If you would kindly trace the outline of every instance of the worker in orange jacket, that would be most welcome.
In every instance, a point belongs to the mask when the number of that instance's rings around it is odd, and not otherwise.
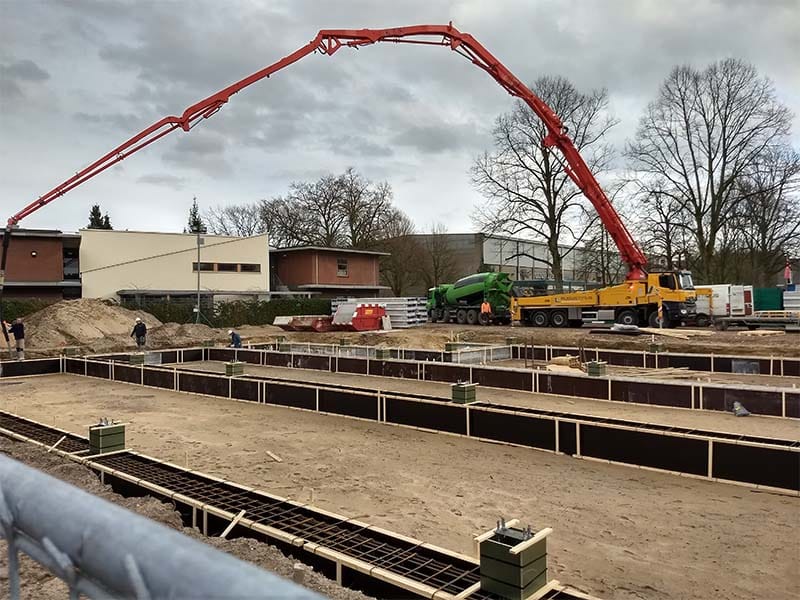
[[[480,314],[480,323],[486,325],[491,324],[492,316],[492,309],[491,305],[485,297],[481,305]]]

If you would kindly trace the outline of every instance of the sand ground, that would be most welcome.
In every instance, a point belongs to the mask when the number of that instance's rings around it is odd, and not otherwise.
[[[518,517],[535,527],[553,526],[550,548],[551,575],[570,585],[609,599],[793,598],[800,594],[800,498],[755,491],[733,485],[701,481],[530,450],[313,413],[179,393],[65,375],[54,375],[4,382],[0,388],[0,407],[84,435],[88,424],[103,415],[129,421],[129,445],[136,450],[195,469],[305,501],[461,552],[472,552],[472,536],[491,527],[499,516]],[[283,463],[272,462],[267,449],[282,457]]]
[[[742,419],[719,411],[704,411],[652,406],[518,391],[484,387],[478,389],[478,399],[486,402],[605,417],[631,420],[646,423],[656,423],[730,433],[800,440],[800,421],[767,416],[750,416]],[[292,380],[307,383],[351,385],[385,392],[414,393],[449,398],[451,394],[451,384],[363,375],[333,373],[322,371],[276,367],[266,367],[244,364],[244,373]],[[171,365],[177,368],[206,370],[212,372],[225,373],[224,362],[205,361]]]

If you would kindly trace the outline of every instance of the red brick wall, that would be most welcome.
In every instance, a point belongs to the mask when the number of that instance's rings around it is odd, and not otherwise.
[[[283,254],[279,252],[271,254],[271,260],[274,261],[278,276],[284,284],[290,287],[307,284],[328,285],[379,285],[378,256],[309,250],[290,252]],[[339,258],[346,258],[348,262],[348,277],[337,277],[337,263]]]
[[[290,252],[285,254],[273,253],[270,260],[275,261],[277,273],[282,283],[289,287],[293,287],[305,284],[314,283],[314,251],[304,251],[302,252]]]
[[[61,238],[12,237],[9,248],[6,276],[7,281],[63,281],[63,247]],[[36,257],[32,256],[31,252],[36,252]]]
[[[361,285],[378,285],[378,273],[377,269],[378,257],[369,255],[354,254],[348,255],[319,252],[319,284]],[[340,257],[348,261],[348,277],[337,277],[337,261]]]

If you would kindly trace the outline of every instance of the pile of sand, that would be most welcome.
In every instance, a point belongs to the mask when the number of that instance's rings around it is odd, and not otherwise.
[[[58,302],[30,315],[24,319],[26,330],[26,343],[29,348],[59,348],[65,346],[91,346],[97,341],[109,338],[120,338],[129,337],[136,317],[140,317],[150,330],[163,324],[147,312],[130,310],[93,299],[79,299]]]

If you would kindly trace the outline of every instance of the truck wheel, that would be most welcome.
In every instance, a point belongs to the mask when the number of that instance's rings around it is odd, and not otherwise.
[[[546,327],[548,322],[548,317],[546,312],[542,311],[535,311],[531,317],[531,322],[533,326],[538,327]]]
[[[654,328],[659,328],[659,323],[658,312],[659,311],[655,310],[649,314],[648,319],[648,323],[649,327]]]
[[[491,323],[491,319],[489,314],[487,313],[480,313],[478,317],[478,321],[480,325],[485,326],[490,325]]]
[[[458,310],[456,314],[456,320],[458,324],[462,324],[462,325],[466,323],[467,315],[467,313],[465,309],[458,309]]]
[[[479,315],[478,311],[474,309],[469,309],[466,314],[466,323],[470,325],[476,325],[478,322]]]
[[[627,309],[619,312],[615,321],[619,324],[626,325],[638,325],[639,320],[637,313],[633,310]]]
[[[695,319],[697,327],[708,327],[711,323],[710,316],[703,314],[698,314]]]
[[[442,323],[449,322],[450,318],[450,314],[449,309],[444,308],[440,309],[437,316],[438,317],[438,321]]]
[[[551,326],[554,327],[559,328],[567,326],[568,322],[567,316],[565,311],[559,310],[555,310],[551,312],[549,320]]]

